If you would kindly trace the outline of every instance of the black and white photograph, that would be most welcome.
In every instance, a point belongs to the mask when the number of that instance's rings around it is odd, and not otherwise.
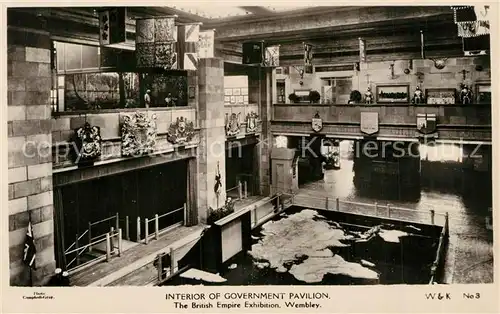
[[[498,168],[492,110],[496,95],[490,25],[498,16],[498,3],[419,5],[411,3],[381,6],[310,5],[233,3],[217,5],[190,2],[118,5],[114,3],[62,6],[39,3],[35,6],[9,4],[6,8],[6,45],[7,158],[5,173],[8,198],[2,213],[9,226],[2,254],[8,256],[9,287],[48,287],[155,287],[164,290],[171,309],[246,309],[319,310],[321,298],[334,302],[332,293],[310,291],[306,298],[291,293],[280,299],[281,287],[345,287],[401,287],[494,284],[494,169]],[[215,303],[177,302],[176,287],[237,288],[241,286],[277,286],[275,296],[224,294],[228,307]],[[465,289],[455,295],[464,303]]]

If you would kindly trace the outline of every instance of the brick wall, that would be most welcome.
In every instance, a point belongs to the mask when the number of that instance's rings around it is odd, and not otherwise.
[[[50,40],[49,33],[20,31],[9,28],[8,33],[8,171],[9,250],[10,272],[10,284],[17,286],[30,285],[30,271],[22,262],[23,248],[30,216],[37,250],[36,264],[38,269],[32,273],[33,285],[42,285],[48,276],[53,274],[55,267],[52,180],[51,121],[50,94],[51,82],[50,59]]]
[[[197,160],[198,177],[197,178],[198,190],[197,201],[199,221],[204,223],[209,215],[208,208],[216,209],[223,206],[226,198],[225,170],[225,132],[224,127],[225,123],[224,116],[225,112],[224,99],[224,64],[222,59],[212,58],[210,59],[200,59],[198,70],[199,98],[198,117],[200,129],[200,135],[199,152]],[[214,191],[215,178],[217,171],[217,164],[219,164],[222,185],[221,192],[218,199]]]

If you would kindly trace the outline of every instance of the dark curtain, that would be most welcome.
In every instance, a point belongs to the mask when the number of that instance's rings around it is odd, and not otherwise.
[[[63,205],[62,192],[60,188],[55,188],[54,193],[54,218],[55,248],[56,264],[58,268],[65,270],[67,263],[65,254],[64,237],[64,214]]]

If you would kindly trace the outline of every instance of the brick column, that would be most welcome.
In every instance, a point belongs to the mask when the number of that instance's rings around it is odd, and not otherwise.
[[[10,284],[16,286],[30,286],[30,270],[22,261],[24,244],[29,218],[31,219],[37,252],[36,257],[37,270],[33,270],[32,275],[33,285],[43,285],[48,277],[55,272],[52,179],[51,122],[50,93],[51,85],[50,52],[50,39],[48,33],[40,31],[31,32],[9,28],[8,34],[8,178],[9,244]]]
[[[198,67],[199,100],[198,105],[198,120],[200,128],[200,142],[198,152],[198,216],[200,222],[205,223],[209,213],[208,210],[210,207],[214,209],[219,208],[224,204],[226,196],[225,171],[225,131],[224,127],[225,123],[224,110],[224,63],[222,59],[216,58],[210,59],[200,59]],[[221,176],[222,187],[218,200],[214,191],[215,179],[217,171],[217,164],[218,163]]]
[[[273,144],[273,138],[271,134],[271,122],[272,116],[271,107],[272,103],[271,98],[272,70],[269,68],[259,68],[261,69],[250,72],[249,79],[249,92],[250,102],[259,104],[259,114],[262,124],[261,132],[259,135],[259,143],[255,146],[256,166],[256,177],[258,180],[258,190],[261,195],[269,195],[270,191],[271,178],[270,177],[270,155]]]

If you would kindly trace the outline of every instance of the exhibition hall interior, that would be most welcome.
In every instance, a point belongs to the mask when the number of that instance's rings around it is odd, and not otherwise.
[[[490,31],[490,6],[214,6],[185,4],[179,6],[81,7],[7,7],[8,201],[8,254],[11,286],[81,286],[260,285],[411,285],[493,283],[492,118]]]

